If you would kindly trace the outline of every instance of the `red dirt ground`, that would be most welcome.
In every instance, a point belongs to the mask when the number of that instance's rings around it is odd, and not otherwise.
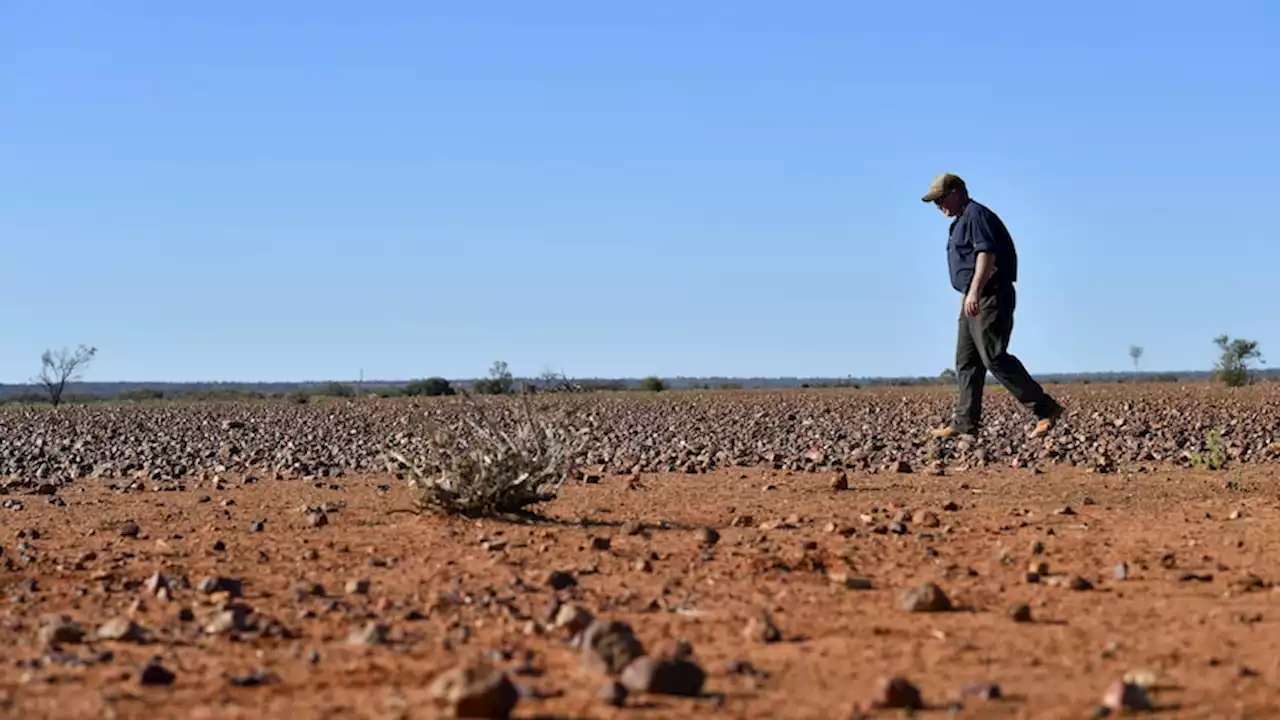
[[[913,474],[851,475],[849,491],[830,490],[831,475],[748,470],[710,474],[603,478],[599,485],[572,485],[542,511],[564,524],[533,526],[388,513],[411,505],[404,484],[387,478],[229,483],[224,490],[189,483],[186,492],[111,493],[89,480],[61,490],[66,508],[27,495],[22,511],[3,509],[3,554],[13,565],[1,575],[4,661],[0,668],[0,707],[13,717],[258,717],[329,718],[437,717],[427,689],[434,676],[472,654],[503,647],[531,653],[536,673],[511,676],[548,697],[521,700],[514,717],[671,718],[846,718],[882,675],[901,674],[917,684],[930,707],[920,717],[948,717],[948,702],[966,683],[998,682],[1005,700],[966,700],[956,717],[1089,718],[1109,684],[1133,670],[1154,673],[1157,717],[1256,718],[1279,716],[1277,641],[1280,517],[1271,469],[1213,472],[1168,471],[1126,476],[1062,471],[978,470],[939,477]],[[528,633],[554,596],[546,578],[553,569],[573,572],[579,585],[562,593],[598,614],[628,621],[648,649],[684,637],[708,675],[702,699],[633,695],[621,710],[595,700],[603,679],[579,667],[576,652],[554,631]],[[296,639],[211,636],[199,631],[215,602],[195,589],[208,574],[244,578],[244,603],[299,635]],[[83,658],[108,650],[114,658],[85,668],[49,660],[40,665],[39,622],[58,613],[85,624],[89,638],[62,648]],[[944,613],[908,613],[899,606],[902,591],[927,579],[937,582],[961,609]],[[129,616],[156,638],[151,644],[92,640],[99,623]],[[1029,563],[1044,561],[1053,575],[1080,574],[1096,587],[1083,591],[1025,580]],[[784,633],[780,642],[767,644],[742,636],[747,619],[764,609]],[[387,645],[349,646],[347,636],[372,618],[389,626]],[[148,594],[140,583],[155,571],[190,580],[167,600]],[[178,676],[170,687],[142,686],[139,666],[153,655]],[[323,527],[308,528],[302,506],[342,505]],[[258,669],[276,674],[278,683],[236,688],[228,679]],[[906,535],[876,534],[904,506],[915,513]],[[847,589],[828,578],[835,571],[872,580],[870,590]],[[696,527],[718,528],[720,541],[704,558]],[[327,597],[296,598],[293,589],[301,582],[322,584]],[[1007,609],[1019,601],[1031,605],[1033,622],[1015,623]],[[726,662],[748,660],[761,675],[729,675]],[[346,583],[368,578],[368,595],[346,595]],[[628,520],[651,526],[642,536],[622,532]],[[139,524],[138,537],[121,537],[125,520]],[[1113,579],[1113,566],[1128,562],[1128,580]],[[735,527],[735,516],[755,516],[757,527]],[[486,594],[512,597],[508,605],[483,602]],[[940,527],[926,528],[925,511],[936,513]],[[195,621],[179,620],[183,607],[194,611]]]

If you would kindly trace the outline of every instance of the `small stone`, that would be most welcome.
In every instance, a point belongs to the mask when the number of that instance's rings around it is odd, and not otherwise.
[[[437,707],[445,711],[447,716],[461,718],[508,718],[521,698],[519,690],[506,674],[487,661],[475,661],[446,671],[434,679],[429,687],[429,694]]]
[[[143,588],[146,593],[153,595],[158,595],[162,589],[167,589],[170,585],[167,577],[159,573],[153,573],[144,583]]]
[[[203,594],[210,595],[221,592],[226,592],[230,597],[235,598],[243,597],[243,581],[237,578],[221,577],[206,577],[197,585],[197,590]]]
[[[345,585],[345,591],[347,595],[367,595],[370,589],[371,583],[369,579],[356,579],[348,581]]]
[[[140,534],[140,529],[137,523],[132,521],[126,521],[120,525],[119,530],[120,537],[131,538],[135,538]]]
[[[1128,576],[1128,567],[1127,563],[1122,562],[1113,567],[1113,575],[1114,579],[1119,581],[1126,580]]]
[[[95,633],[98,640],[133,642],[138,642],[142,640],[143,634],[142,628],[133,621],[127,618],[116,618],[101,625]]]
[[[611,542],[608,537],[596,536],[591,539],[591,548],[596,551],[605,551],[611,549]]]
[[[919,586],[908,589],[901,597],[901,607],[908,612],[944,612],[952,609],[951,601],[939,586],[930,581]]]
[[[387,640],[388,628],[384,625],[374,622],[370,622],[351,632],[347,640],[348,644],[356,645],[375,646],[386,644]]]
[[[941,520],[938,514],[932,511],[924,511],[920,518],[920,523],[922,527],[933,529],[937,528],[941,526]]]
[[[697,533],[697,539],[700,546],[709,547],[716,545],[720,539],[720,534],[713,527],[701,527]]]
[[[598,700],[603,704],[614,707],[624,707],[628,696],[628,691],[625,685],[615,681],[611,681],[602,685],[597,695]]]
[[[323,512],[310,512],[306,518],[306,526],[312,528],[317,528],[325,526],[329,524],[327,515]]]
[[[620,679],[623,684],[630,692],[689,697],[699,697],[706,678],[706,672],[694,662],[688,659],[662,659],[650,656],[643,656],[631,662],[622,673]]]
[[[164,667],[160,662],[158,658],[153,658],[141,668],[139,675],[139,683],[144,686],[168,686],[173,684],[176,678],[175,674]]]
[[[749,640],[762,643],[774,643],[780,641],[782,636],[780,630],[773,622],[768,613],[762,612],[749,619],[743,631],[743,636]]]
[[[1024,623],[1032,621],[1032,611],[1030,606],[1025,603],[1020,603],[1012,606],[1009,611],[1010,616],[1015,622]]]
[[[61,645],[78,644],[82,642],[86,634],[83,626],[63,616],[58,616],[51,619],[38,630],[38,642],[43,646],[53,648]]]
[[[549,574],[547,584],[554,590],[558,591],[565,590],[576,585],[577,583],[576,579],[569,573],[561,571],[554,571]]]
[[[1075,510],[1069,506],[1065,506],[1056,510],[1055,510],[1054,514],[1062,516],[1073,516],[1077,514]]]
[[[1031,543],[1030,547],[1030,551],[1032,555],[1042,555],[1045,551],[1045,547],[1042,541],[1036,540]]]
[[[831,480],[830,485],[831,489],[835,491],[845,491],[849,489],[849,483],[847,474],[842,472],[837,475]]]
[[[260,533],[265,531],[265,525],[263,521],[259,521],[252,523],[249,529],[249,533]]]
[[[581,662],[586,668],[602,674],[613,675],[620,675],[630,663],[644,654],[644,648],[627,622],[616,620],[597,620],[584,632],[581,644]]]
[[[590,626],[594,619],[591,613],[581,606],[574,604],[564,604],[559,607],[555,615],[552,625],[555,629],[566,631],[571,636],[576,636],[582,633]]]
[[[828,578],[835,584],[851,590],[869,590],[873,588],[873,582],[868,578],[851,576],[843,572],[833,572],[828,574]]]
[[[1094,587],[1091,582],[1078,575],[1073,575],[1068,581],[1068,586],[1071,590],[1082,591],[1092,590]]]
[[[1002,691],[999,685],[991,683],[976,683],[964,686],[959,693],[961,698],[974,698],[986,701],[998,699],[1002,698]]]
[[[1112,711],[1143,711],[1151,709],[1151,704],[1145,689],[1137,685],[1120,681],[1116,681],[1107,688],[1102,699],[1102,706]]]
[[[880,708],[918,710],[925,708],[920,690],[905,678],[896,676],[881,679],[877,686],[877,693],[873,703],[873,707]]]

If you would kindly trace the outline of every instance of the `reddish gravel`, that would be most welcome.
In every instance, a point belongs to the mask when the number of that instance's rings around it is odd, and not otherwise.
[[[566,484],[560,499],[539,509],[557,523],[535,526],[424,517],[392,510],[411,506],[403,483],[379,474],[295,480],[189,480],[183,492],[110,492],[103,482],[82,480],[56,489],[62,507],[39,495],[5,496],[26,503],[21,510],[2,509],[0,707],[14,717],[262,717],[333,718],[433,717],[436,691],[501,704],[508,680],[523,692],[512,717],[686,718],[847,718],[859,707],[914,704],[917,689],[927,716],[946,717],[949,702],[964,703],[957,717],[1084,718],[1105,702],[1146,700],[1172,718],[1273,717],[1280,667],[1273,649],[1280,575],[1280,514],[1271,466],[1261,463],[1214,472],[1177,469],[1106,473],[1053,465],[1041,474],[1002,465],[941,474],[847,471],[847,490],[833,490],[834,471],[806,473],[742,467],[697,474],[602,475],[598,482]],[[617,678],[605,677],[572,642],[584,614],[628,626],[648,659]],[[907,612],[903,595],[934,582],[951,604],[948,611]],[[443,672],[487,657],[507,675],[456,672],[437,684]],[[645,684],[701,693],[697,698],[643,692]],[[629,641],[613,638],[610,653],[631,653]]]

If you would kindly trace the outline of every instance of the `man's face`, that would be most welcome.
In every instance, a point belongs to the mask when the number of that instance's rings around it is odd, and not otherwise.
[[[947,217],[957,217],[961,212],[963,208],[963,199],[961,193],[956,190],[952,190],[934,201],[935,206]]]

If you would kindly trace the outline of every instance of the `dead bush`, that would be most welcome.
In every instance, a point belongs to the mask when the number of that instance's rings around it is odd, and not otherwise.
[[[507,515],[529,515],[528,506],[552,500],[571,471],[586,440],[586,434],[563,422],[552,422],[535,414],[527,395],[521,394],[515,427],[508,431],[500,427],[472,397],[463,394],[472,411],[460,429],[429,421],[429,437],[422,450],[409,457],[394,449],[385,453],[407,476],[419,512],[484,517]]]

